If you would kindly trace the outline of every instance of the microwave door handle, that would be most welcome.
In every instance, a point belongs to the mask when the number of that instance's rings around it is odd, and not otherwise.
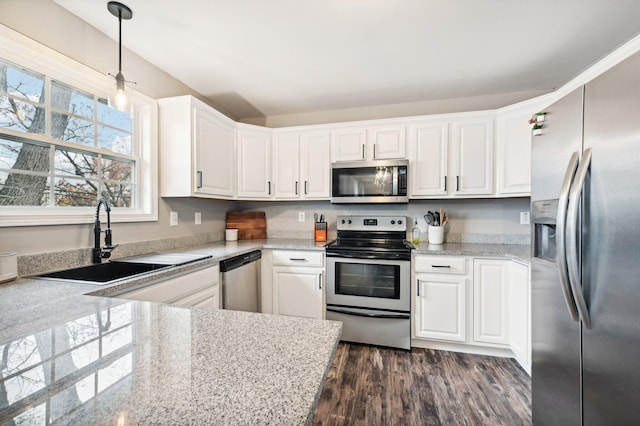
[[[564,299],[570,315],[574,321],[579,321],[579,315],[569,283],[568,267],[566,245],[567,206],[568,206],[570,191],[579,162],[579,153],[574,151],[568,163],[560,193],[558,204],[556,223],[557,251],[557,262],[561,287]]]
[[[579,209],[580,201],[591,160],[591,148],[584,149],[582,160],[577,170],[575,180],[569,195],[569,202],[567,210],[567,222],[566,233],[568,237],[567,258],[569,277],[569,281],[580,317],[585,327],[588,329],[592,328],[589,312],[585,302],[584,293],[581,283],[581,276],[579,255],[577,246],[579,233]]]

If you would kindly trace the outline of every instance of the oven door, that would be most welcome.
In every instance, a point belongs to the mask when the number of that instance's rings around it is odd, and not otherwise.
[[[326,304],[335,305],[409,312],[410,308],[410,260],[363,259],[334,256],[327,256],[327,269]]]

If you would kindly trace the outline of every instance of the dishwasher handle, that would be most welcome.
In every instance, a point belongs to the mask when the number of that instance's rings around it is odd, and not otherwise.
[[[243,266],[261,259],[261,251],[257,250],[247,253],[243,254],[227,259],[220,261],[220,272],[228,272]]]

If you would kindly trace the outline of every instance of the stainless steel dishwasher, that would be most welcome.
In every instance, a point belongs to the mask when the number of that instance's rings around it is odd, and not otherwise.
[[[256,312],[260,312],[260,302],[261,252],[258,250],[233,257],[220,262],[221,281],[222,289],[223,309]]]

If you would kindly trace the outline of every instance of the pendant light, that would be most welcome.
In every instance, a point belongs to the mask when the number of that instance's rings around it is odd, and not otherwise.
[[[126,81],[124,76],[122,73],[122,19],[128,20],[132,18],[132,12],[130,8],[123,4],[115,1],[111,1],[106,5],[110,13],[118,18],[119,24],[119,45],[118,72],[114,77],[116,81],[116,88],[113,94],[110,95],[109,100],[109,105],[114,108],[120,111],[128,111],[130,106],[130,96],[125,85]]]

